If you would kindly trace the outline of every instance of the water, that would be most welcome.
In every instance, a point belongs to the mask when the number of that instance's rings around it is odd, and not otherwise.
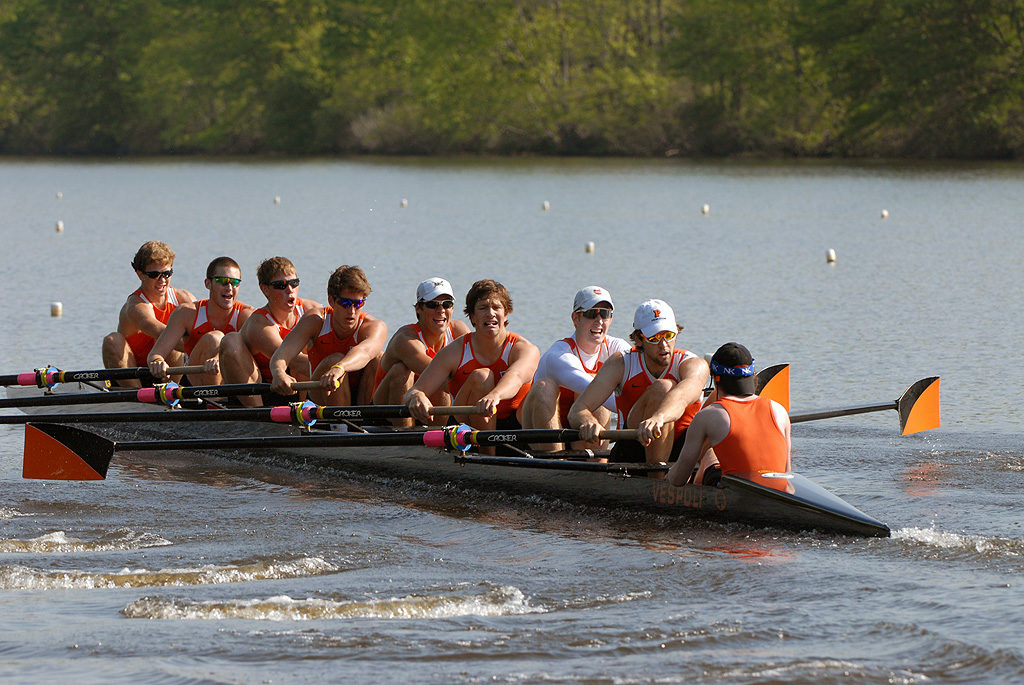
[[[748,344],[760,364],[792,362],[793,411],[893,400],[920,376],[943,376],[943,429],[901,439],[892,411],[794,426],[794,467],[894,529],[892,539],[866,540],[676,520],[524,495],[487,496],[460,488],[313,470],[292,472],[200,454],[143,453],[117,459],[103,483],[43,483],[20,479],[21,429],[0,425],[0,679],[10,681],[296,682],[401,678],[417,682],[859,681],[874,682],[1017,680],[1024,678],[1024,655],[1015,626],[1024,616],[1019,490],[1024,464],[1020,442],[1022,370],[1011,354],[1022,332],[1019,278],[1022,168],[1016,166],[536,160],[384,160],[263,163],[172,161],[126,163],[0,162],[0,284],[0,372],[9,373],[51,363],[67,369],[99,367],[99,343],[135,282],[128,263],[139,243],[163,238],[177,251],[174,283],[199,293],[206,262],[224,252],[243,264],[242,300],[259,304],[254,269],[261,258],[284,253],[298,266],[303,294],[323,301],[326,276],[340,263],[361,264],[375,289],[366,308],[394,328],[410,319],[415,284],[430,275],[446,276],[462,292],[474,279],[493,276],[510,287],[515,305],[511,327],[543,348],[566,333],[572,294],[584,284],[606,285],[619,305],[614,332],[625,335],[635,303],[653,295],[670,301],[685,328],[680,344],[703,354],[732,338]],[[52,301],[63,302],[63,318],[48,316]]]

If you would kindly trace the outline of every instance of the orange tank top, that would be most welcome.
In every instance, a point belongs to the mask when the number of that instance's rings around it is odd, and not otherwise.
[[[265,381],[271,380],[270,363],[270,359],[261,352],[255,351],[253,354],[253,358],[261,376]],[[255,310],[254,314],[262,315],[270,322],[277,325],[279,334],[282,340],[287,336],[291,329],[282,324],[274,318],[273,314],[265,306]],[[305,312],[306,306],[302,299],[297,299],[294,309],[296,323]]]
[[[425,352],[428,357],[433,359],[437,353],[445,346],[454,340],[453,333],[453,329],[450,323],[445,329],[443,339],[440,345],[436,348],[430,346],[425,339],[421,326],[417,323],[413,323],[408,326],[416,333],[417,337],[425,346]],[[378,365],[374,386],[374,391],[379,386],[390,367],[385,368],[383,364]],[[419,374],[414,374],[414,380],[419,378]]]
[[[656,377],[651,374],[644,361],[642,350],[635,348],[623,356],[624,366],[623,377],[616,391],[616,406],[618,410],[620,428],[633,428],[637,426],[628,426],[627,421],[630,410],[643,394],[656,380],[667,379],[676,384],[679,380],[678,368],[683,361],[696,355],[681,349],[673,349],[673,359],[661,375]],[[688,406],[681,416],[674,422],[674,433],[677,438],[683,433],[701,407],[701,401],[699,400]]]
[[[142,331],[138,331],[126,337],[126,341],[138,365],[146,365],[149,354],[155,343],[155,339]],[[133,294],[152,306],[155,318],[162,323],[166,324],[172,312],[180,304],[174,287],[168,287],[167,292],[167,300],[163,308],[159,308],[144,295],[141,289],[136,290]]]
[[[226,323],[221,327],[215,327],[209,319],[207,307],[209,299],[203,299],[198,302],[196,313],[191,330],[186,338],[184,345],[186,353],[191,354],[200,339],[207,333],[217,330],[227,333],[236,332],[239,328],[238,322],[239,314],[246,305],[236,300]]]
[[[314,340],[308,354],[311,370],[315,371],[320,362],[331,354],[340,353],[345,354],[358,343],[358,332],[365,318],[364,314],[360,312],[354,331],[347,338],[341,339],[333,329],[332,324],[333,307],[325,306],[324,317],[320,333]]]
[[[463,348],[461,363],[448,383],[449,391],[454,398],[463,385],[470,374],[477,369],[486,368],[494,372],[499,380],[508,369],[510,365],[509,361],[511,353],[519,338],[517,334],[509,333],[498,358],[489,364],[484,364],[475,357],[472,346],[472,333],[466,333],[461,339]],[[532,383],[527,381],[519,390],[513,398],[501,401],[498,406],[497,419],[503,419],[509,417],[516,411],[529,391]]]
[[[724,398],[715,402],[724,408],[730,417],[730,432],[723,440],[713,446],[724,474],[750,472],[785,472],[787,468],[787,457],[788,451],[786,437],[775,421],[772,412],[770,399],[758,397],[750,401],[740,401]]]

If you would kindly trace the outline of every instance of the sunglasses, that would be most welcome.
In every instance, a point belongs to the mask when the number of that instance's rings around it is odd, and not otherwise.
[[[154,280],[160,278],[170,279],[173,274],[173,269],[169,269],[165,271],[143,271],[143,273],[149,278]]]
[[[443,300],[439,301],[433,300],[428,301],[422,301],[421,304],[428,309],[435,310],[439,308],[448,309],[452,309],[454,306],[454,300]]]
[[[278,290],[284,290],[289,287],[298,288],[301,280],[297,277],[296,278],[284,280],[285,279],[272,281],[266,284]]]
[[[344,309],[352,308],[359,309],[365,304],[366,298],[356,300],[348,298],[344,298],[337,300],[338,307]]]
[[[595,319],[599,317],[605,320],[612,318],[613,310],[606,308],[592,308],[581,312],[583,317],[589,319]]]
[[[677,334],[673,331],[662,331],[650,337],[646,336],[643,336],[644,340],[651,344],[657,344],[663,341],[673,341]]]
[[[240,278],[235,278],[223,276],[216,276],[212,278],[214,282],[220,285],[230,285],[236,287],[240,284],[241,280]]]

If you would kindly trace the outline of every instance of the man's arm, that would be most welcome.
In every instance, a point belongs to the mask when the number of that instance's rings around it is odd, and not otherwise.
[[[433,359],[426,353],[426,347],[423,343],[408,326],[403,326],[395,335],[391,343],[394,356],[416,375],[420,375]]]
[[[427,366],[412,387],[403,397],[403,401],[409,408],[411,413],[416,420],[424,424],[429,424],[431,420],[430,410],[434,407],[429,397],[434,395],[450,377],[457,368],[462,356],[462,344],[450,344],[439,352]]]
[[[665,424],[675,422],[691,404],[701,399],[709,377],[709,367],[706,361],[697,357],[690,357],[679,364],[680,379],[665,396],[657,410],[638,427],[639,431],[638,438],[642,444],[647,445],[662,432]]]
[[[686,431],[685,440],[678,459],[669,470],[666,476],[668,481],[677,486],[685,485],[692,473],[695,466],[701,457],[705,439],[710,441],[711,446],[716,445],[728,435],[730,428],[730,421],[728,413],[719,405],[710,405],[696,414]]]
[[[594,416],[593,412],[604,403],[614,392],[622,378],[625,363],[621,354],[616,354],[604,363],[594,378],[575,401],[569,411],[568,420],[571,427],[579,429],[581,440],[590,441],[598,441],[604,428],[600,421]]]
[[[165,360],[165,356],[169,355],[180,345],[182,340],[190,329],[195,316],[195,308],[191,306],[179,306],[172,313],[168,320],[167,324],[159,334],[147,359],[147,364],[153,377],[159,379],[166,375],[168,366]]]
[[[319,311],[312,311],[304,314],[297,324],[283,340],[280,345],[270,358],[270,367],[272,378],[272,391],[282,395],[292,394],[291,385],[297,380],[287,373],[287,368],[299,354],[305,351],[310,341],[320,330],[323,324],[323,317]]]

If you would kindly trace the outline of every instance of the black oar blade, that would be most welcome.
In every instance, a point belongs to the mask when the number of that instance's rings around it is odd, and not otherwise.
[[[930,377],[918,381],[911,386],[896,403],[899,414],[902,435],[906,435],[940,427],[941,423],[940,410],[940,377]]]
[[[790,364],[778,364],[766,368],[757,373],[756,380],[757,393],[761,396],[769,398],[777,402],[789,412],[790,406]]]
[[[114,450],[114,443],[97,435],[69,426],[57,424],[29,424],[25,427],[25,442],[23,468],[23,478],[58,480],[104,480]]]

